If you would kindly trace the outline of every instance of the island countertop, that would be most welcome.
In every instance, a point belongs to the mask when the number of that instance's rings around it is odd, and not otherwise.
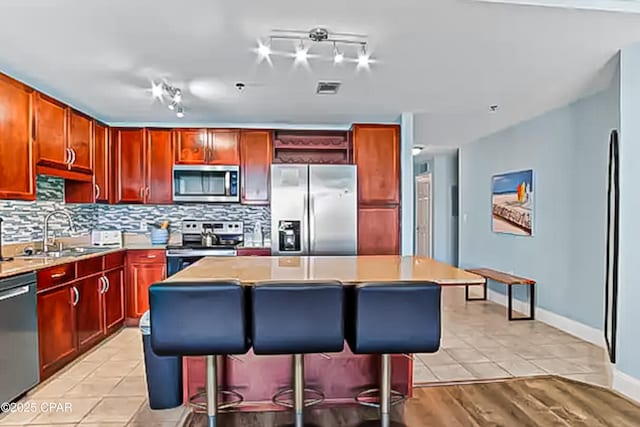
[[[297,281],[336,280],[346,283],[405,281],[435,282],[441,285],[469,285],[486,283],[484,278],[427,257],[411,256],[381,255],[377,256],[304,256],[286,257],[278,256],[228,257],[207,257],[202,259],[167,279],[163,282],[180,282],[234,279],[248,285],[261,281]]]

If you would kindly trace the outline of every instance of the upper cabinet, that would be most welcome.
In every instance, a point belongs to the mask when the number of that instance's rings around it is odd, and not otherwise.
[[[267,130],[247,130],[241,132],[240,137],[241,181],[241,202],[245,204],[269,204],[270,200],[269,196],[270,170],[272,155],[272,132]]]
[[[111,171],[109,133],[109,128],[97,122],[94,127],[94,134],[95,160],[94,164],[95,188],[95,198],[96,202],[108,202],[111,192]]]
[[[399,188],[400,172],[399,149],[399,126],[395,125],[353,125],[353,143],[354,161],[358,168],[359,203],[365,205],[396,204],[400,203]]]
[[[175,164],[194,164],[198,165],[203,164],[236,165],[240,164],[239,153],[239,132],[235,130],[177,129],[175,132]]]
[[[38,164],[48,166],[62,168],[70,168],[71,156],[67,146],[67,117],[66,106],[43,94],[37,93],[35,103],[35,140],[37,148],[37,160]]]
[[[115,157],[115,203],[143,203],[146,190],[145,172],[146,142],[144,129],[131,129],[114,129],[112,133]]]
[[[91,173],[93,169],[93,124],[92,120],[74,111],[69,111],[69,125],[68,146],[71,156],[70,164],[72,169],[82,172]]]
[[[173,202],[172,195],[172,178],[173,154],[172,131],[165,129],[151,129],[147,131],[147,140],[146,185],[145,203],[156,204],[170,204]]]
[[[0,199],[11,199],[35,200],[35,168],[32,135],[32,115],[33,91],[24,85],[0,74]]]

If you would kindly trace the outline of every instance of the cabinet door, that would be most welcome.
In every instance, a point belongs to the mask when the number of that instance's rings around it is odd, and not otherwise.
[[[75,313],[73,303],[75,296],[70,286],[62,286],[49,291],[39,293],[37,298],[39,349],[41,379],[48,377],[66,362],[75,356],[76,352]]]
[[[35,200],[35,169],[32,137],[31,132],[33,90],[1,74],[0,76],[0,199],[12,199]]]
[[[380,207],[360,208],[358,218],[358,255],[395,255],[399,254],[399,235],[400,231],[399,220],[399,208],[397,207]]]
[[[116,203],[140,203],[144,202],[145,184],[145,131],[142,129],[117,129],[114,136],[116,172],[115,180],[116,184]]]
[[[180,129],[175,132],[176,142],[175,152],[176,156],[175,163],[180,164],[205,164],[207,161],[209,156],[209,152],[208,148],[209,142],[208,132],[203,129]]]
[[[110,168],[109,131],[108,127],[96,123],[94,127],[95,164],[94,165],[96,202],[105,202],[109,201],[110,187]]]
[[[77,290],[77,296],[78,302],[75,307],[76,311],[76,324],[78,344],[80,351],[90,347],[103,336],[102,309],[102,295],[103,283],[100,279],[102,275],[88,277],[73,284]]]
[[[148,290],[151,285],[166,278],[166,265],[163,263],[131,263],[130,270],[131,302],[131,306],[129,310],[129,316],[136,318],[141,317],[149,308],[149,301]]]
[[[172,191],[172,177],[173,157],[172,134],[172,130],[149,130],[147,136],[148,140],[147,163],[147,180],[146,197],[145,202],[152,204],[170,204],[173,202]]]
[[[210,141],[209,154],[207,162],[210,164],[233,165],[240,165],[239,150],[239,132],[234,130],[216,130],[214,131],[210,131]]]
[[[354,160],[358,168],[359,203],[364,204],[396,204],[400,202],[399,193],[399,127],[395,125],[354,125],[353,140]]]
[[[92,120],[72,110],[69,115],[69,128],[68,147],[71,152],[71,168],[80,172],[91,173],[93,170],[93,125]]]
[[[272,132],[260,130],[258,131],[242,131],[240,139],[241,179],[241,201],[245,204],[269,204],[270,169],[272,157]]]
[[[66,106],[44,95],[38,93],[36,96],[35,107],[35,137],[37,149],[37,163],[43,165],[67,169],[70,158],[67,143],[67,110]]]
[[[119,328],[123,322],[125,317],[124,308],[124,300],[123,287],[124,283],[123,279],[124,269],[120,268],[109,272],[103,276],[107,279],[106,290],[103,295],[104,305],[104,323],[103,328],[105,333],[107,334]]]

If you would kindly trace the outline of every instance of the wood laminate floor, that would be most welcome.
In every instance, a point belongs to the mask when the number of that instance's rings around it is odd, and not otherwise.
[[[415,397],[394,408],[392,418],[395,422],[401,422],[410,427],[499,426],[517,427],[524,426],[542,426],[635,427],[640,426],[640,406],[606,389],[560,377],[551,376],[522,379],[517,379],[485,383],[436,386],[415,389]],[[357,406],[330,408],[312,408],[306,411],[305,421],[319,427],[350,427],[376,425],[377,414],[375,409]],[[265,427],[285,425],[293,421],[289,412],[271,412],[267,413],[229,413],[219,415],[217,427]],[[184,427],[207,427],[206,415],[192,413],[185,422]]]

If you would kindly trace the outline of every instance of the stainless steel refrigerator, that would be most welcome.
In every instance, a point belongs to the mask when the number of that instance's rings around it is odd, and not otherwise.
[[[357,255],[357,171],[355,165],[304,165],[285,164],[271,166],[271,179],[272,255]]]

